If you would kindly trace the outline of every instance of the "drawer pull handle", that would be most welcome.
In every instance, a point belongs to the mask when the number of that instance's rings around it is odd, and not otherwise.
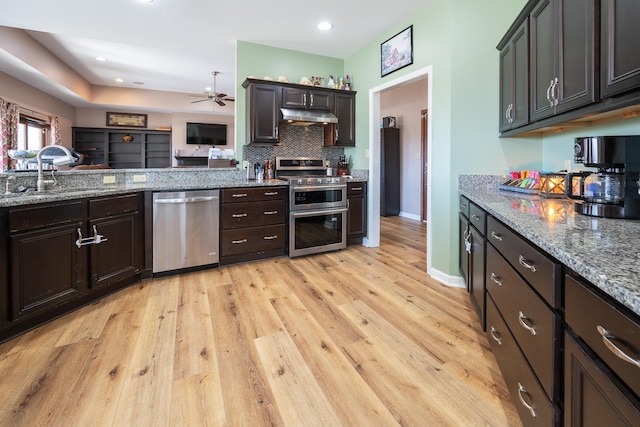
[[[536,418],[537,416],[535,411],[532,405],[526,402],[523,396],[524,394],[528,395],[527,391],[525,389],[520,382],[519,384],[518,382],[518,396],[520,401],[525,408],[528,409],[531,414],[532,417]]]
[[[469,206],[466,204],[461,204],[460,206],[461,210],[463,210],[467,208]]]
[[[279,237],[276,235],[272,235],[274,236],[265,236],[264,235],[263,240],[275,240]]]
[[[274,191],[270,192],[265,192],[264,195],[267,196],[272,196],[277,195],[280,193],[277,191]]]
[[[234,240],[230,243],[235,244],[242,244],[247,242],[247,239],[242,239],[240,240]]]
[[[490,277],[491,281],[492,281],[497,284],[497,285],[501,287],[503,284],[499,276],[497,276],[492,272]]]
[[[362,189],[362,187],[352,187],[351,190],[354,191],[361,191]]]
[[[597,325],[597,330],[601,335],[604,343],[607,348],[616,356],[621,359],[638,367],[640,367],[640,360],[634,358],[628,355],[611,340],[615,340],[615,336],[613,335],[606,329],[600,325]]]
[[[274,215],[278,213],[278,211],[276,210],[272,211],[264,211],[263,214],[266,215]]]
[[[241,213],[239,214],[233,214],[232,217],[235,218],[239,218],[246,217],[249,215],[245,213]]]
[[[236,198],[246,197],[249,195],[246,193],[235,193],[231,195],[233,196],[231,197]]]
[[[490,330],[490,333],[492,337],[498,344],[498,345],[502,345],[502,339],[499,334],[497,330],[492,326]]]
[[[522,311],[519,311],[518,316],[519,323],[520,323],[522,327],[529,331],[534,337],[537,333],[534,326],[531,325],[530,319],[529,319],[524,315]]]
[[[537,273],[537,269],[534,264],[529,264],[527,260],[521,255],[519,255],[519,264],[535,273],[536,271]]]
[[[495,231],[492,231],[491,234],[492,237],[497,240],[502,242],[503,241],[503,237],[499,234],[495,233]]]
[[[480,220],[480,217],[474,214],[473,216],[472,214],[472,219],[477,222]]]

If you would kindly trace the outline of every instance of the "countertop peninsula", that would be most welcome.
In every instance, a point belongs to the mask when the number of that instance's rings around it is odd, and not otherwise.
[[[575,213],[572,200],[564,198],[554,199],[531,195],[499,190],[496,185],[469,185],[462,182],[458,192],[470,200],[537,246],[639,316],[640,310],[640,221],[632,220],[599,218],[586,216]]]

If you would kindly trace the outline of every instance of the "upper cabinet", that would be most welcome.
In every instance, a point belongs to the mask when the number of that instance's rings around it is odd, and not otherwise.
[[[282,87],[282,108],[304,109],[313,110],[332,111],[333,109],[334,94],[325,91],[300,89],[296,88]]]
[[[500,69],[500,106],[499,127],[502,136],[529,135],[560,131],[577,126],[587,126],[637,115],[640,110],[640,58],[637,54],[640,49],[640,3],[636,0],[529,0],[498,45]],[[528,45],[528,55],[524,53]]]
[[[614,96],[640,87],[640,26],[637,22],[640,18],[640,2],[636,0],[601,0],[601,73],[600,88],[602,97]]]
[[[276,85],[269,84],[255,83],[250,84],[246,80],[243,85],[246,89],[246,100],[247,116],[246,118],[248,143],[278,143],[278,126],[281,116],[280,108],[281,102],[281,87]]]
[[[519,127],[528,123],[528,22],[526,19],[501,50],[500,55],[500,131]]]
[[[594,73],[595,67],[594,40],[596,32],[595,11],[595,0],[541,0],[530,14],[530,68],[531,118],[532,122],[572,109],[595,102],[595,86]]]
[[[246,114],[247,136],[249,144],[275,144],[279,143],[278,130],[282,117],[281,108],[327,111],[332,112],[338,119],[338,124],[324,124],[324,146],[355,146],[355,100],[356,92],[317,87],[311,87],[298,84],[275,82],[253,79],[246,79],[242,85],[246,90],[247,107]]]

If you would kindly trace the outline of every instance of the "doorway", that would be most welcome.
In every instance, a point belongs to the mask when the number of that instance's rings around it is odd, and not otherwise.
[[[368,200],[368,227],[367,238],[363,243],[367,246],[375,247],[380,245],[380,140],[379,123],[381,106],[380,105],[381,92],[385,91],[391,88],[420,79],[427,78],[427,91],[424,95],[427,99],[427,111],[432,111],[432,67],[429,66],[405,75],[369,90],[369,184],[370,188]],[[431,186],[431,179],[428,172],[425,177],[426,182],[422,186],[425,190],[425,198],[421,205],[425,205],[425,218],[427,222],[427,273],[431,268],[431,252],[432,245],[430,229],[432,224],[430,220],[431,215],[430,202],[431,194],[429,190]],[[431,158],[431,146],[427,143],[425,149],[426,153],[421,161],[427,165],[427,172],[430,168]],[[427,120],[425,124],[427,141],[431,141],[432,121]]]

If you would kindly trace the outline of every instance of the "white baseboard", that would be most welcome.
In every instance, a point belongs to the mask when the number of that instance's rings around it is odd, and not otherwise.
[[[420,215],[417,215],[401,211],[399,214],[399,216],[410,219],[418,221],[420,221]]]
[[[461,276],[453,276],[442,272],[436,269],[430,268],[427,272],[431,277],[447,286],[459,288],[466,288],[466,284]]]

